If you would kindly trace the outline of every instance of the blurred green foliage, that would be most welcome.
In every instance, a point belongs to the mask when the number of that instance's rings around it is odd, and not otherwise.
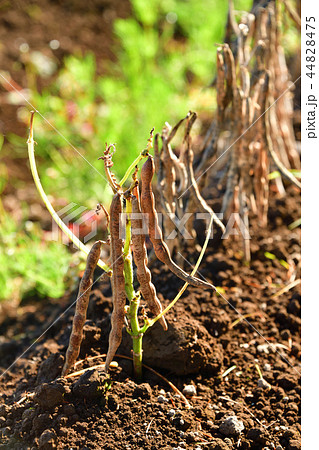
[[[46,297],[46,296],[58,298],[64,294],[65,289],[64,278],[71,259],[71,255],[68,251],[66,247],[57,242],[43,240],[41,228],[32,222],[27,222],[19,226],[10,216],[2,212],[0,222],[0,296],[0,300],[17,298],[20,299],[26,296]]]

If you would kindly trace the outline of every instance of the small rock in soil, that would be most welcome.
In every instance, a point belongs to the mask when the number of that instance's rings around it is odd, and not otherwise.
[[[191,397],[195,395],[196,395],[196,387],[193,385],[186,385],[183,390],[183,394],[187,397]]]
[[[247,436],[247,438],[257,444],[261,444],[264,445],[267,441],[267,436],[265,433],[265,431],[258,428],[252,428],[248,431]]]
[[[39,449],[44,450],[50,450],[56,448],[56,440],[57,438],[55,430],[51,429],[46,429],[41,435],[39,439]]]
[[[225,435],[227,436],[236,435],[240,434],[244,429],[244,425],[242,421],[240,420],[235,416],[231,416],[224,419],[219,428],[220,432]]]
[[[106,378],[106,374],[102,373],[97,373],[99,372],[93,370],[89,370],[89,371],[83,374],[76,383],[74,383],[72,390],[74,394],[78,397],[89,399],[87,398],[98,398],[104,395]]]
[[[168,399],[162,395],[160,395],[157,397],[157,401],[160,403],[164,403],[168,402]]]
[[[70,403],[63,406],[63,411],[66,416],[70,417],[74,414],[75,414],[76,411],[74,406]]]
[[[146,399],[150,399],[152,395],[152,390],[149,384],[147,383],[143,383],[141,384],[136,386],[136,387],[133,392],[133,398],[139,398]]]
[[[209,450],[230,450],[231,447],[228,446],[227,443],[222,440],[222,439],[217,438],[210,441]]]
[[[301,448],[301,446],[300,441],[296,440],[291,440],[289,443],[288,450],[300,450]]]
[[[37,434],[35,435],[40,435],[47,428],[48,424],[52,422],[52,415],[46,413],[44,414],[40,414],[36,416],[35,417],[33,420],[33,431]]]
[[[50,409],[57,405],[64,403],[64,395],[70,392],[70,388],[62,383],[58,382],[53,382],[51,383],[44,383],[36,388],[36,393],[34,399],[42,408],[46,409]]]
[[[61,375],[62,368],[64,363],[64,356],[60,353],[53,353],[44,361],[40,365],[37,377],[37,384],[48,382],[55,380],[57,377]]]

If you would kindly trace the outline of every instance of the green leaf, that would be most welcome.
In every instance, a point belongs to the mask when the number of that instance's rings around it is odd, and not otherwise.
[[[280,172],[276,170],[268,174],[268,179],[271,180],[275,179],[279,177],[280,177]]]
[[[271,260],[275,260],[276,258],[277,257],[273,254],[269,252],[265,252],[264,255],[265,257]]]

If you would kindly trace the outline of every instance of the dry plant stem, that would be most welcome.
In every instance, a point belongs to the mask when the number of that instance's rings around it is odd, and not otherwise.
[[[113,303],[113,310],[111,320],[111,331],[109,337],[109,345],[105,365],[106,373],[112,360],[121,342],[122,336],[122,331],[124,323],[126,297],[124,271],[123,246],[123,242],[119,235],[120,231],[120,221],[122,210],[122,195],[117,193],[113,198],[110,209],[110,223],[111,245],[111,254],[113,273],[111,280],[112,285]]]
[[[83,335],[83,328],[86,320],[86,316],[93,279],[93,275],[101,252],[102,241],[98,241],[92,246],[87,259],[86,268],[80,284],[78,295],[76,303],[76,308],[68,347],[65,362],[62,371],[62,376],[67,375],[69,371],[73,366],[79,354]]]
[[[298,13],[290,4],[288,0],[283,0],[283,2],[288,13],[291,18],[295,23],[299,32],[301,29],[301,19]]]
[[[65,378],[73,378],[81,375],[85,373],[90,370],[93,370],[91,371],[98,369],[104,369],[104,364],[100,364],[92,366],[91,366],[87,368],[68,374]]]
[[[162,141],[162,148],[160,157],[160,161],[164,171],[165,177],[159,178],[160,184],[161,201],[167,214],[164,215],[164,228],[167,236],[175,232],[175,226],[171,218],[176,216],[181,208],[181,204],[176,197],[176,192],[182,190],[183,193],[187,186],[187,176],[185,167],[180,158],[175,155],[170,144],[183,122],[189,117],[190,113],[189,113],[172,128],[168,124],[163,128],[161,137]],[[175,247],[178,247],[178,238],[177,236],[173,239],[169,239],[167,242],[167,246],[171,255],[173,252]],[[176,185],[177,177],[180,181],[178,188],[178,190]]]
[[[186,282],[180,290],[174,299],[157,317],[150,321],[149,322],[145,327],[145,331],[151,326],[153,326],[157,320],[158,320],[166,314],[175,304],[177,302],[188,286],[189,282]],[[206,238],[200,254],[197,261],[195,266],[191,273],[191,277],[192,276],[196,273],[204,255],[209,241],[212,228],[213,224],[213,216],[211,216],[210,222],[206,232]],[[216,291],[216,287],[212,286],[215,291]]]
[[[148,262],[147,251],[145,243],[145,236],[142,234],[137,234],[137,230],[142,230],[143,226],[142,216],[139,203],[139,199],[135,196],[132,197],[132,211],[133,215],[131,220],[132,224],[132,245],[133,255],[137,270],[137,278],[139,282],[141,292],[152,314],[156,316],[162,312],[162,306],[156,294],[156,290],[151,280],[151,273],[147,266]],[[160,323],[164,330],[167,330],[167,325],[164,317],[161,317]]]
[[[287,292],[294,287],[300,284],[301,283],[301,279],[298,279],[294,281],[278,291],[278,292],[271,296],[272,299],[276,298],[280,296],[284,293]]]
[[[265,105],[267,106],[266,111],[264,115],[265,121],[265,131],[268,148],[270,154],[277,167],[282,174],[284,176],[290,180],[294,185],[301,189],[301,184],[287,168],[283,165],[278,156],[275,152],[272,144],[272,140],[270,134],[269,108],[269,105]]]
[[[191,190],[196,200],[199,204],[202,210],[210,214],[210,216],[216,223],[219,226],[223,233],[225,232],[225,227],[223,223],[218,219],[214,211],[209,206],[201,195],[194,175],[193,166],[193,152],[191,148],[191,140],[190,133],[192,126],[195,121],[197,117],[196,113],[192,113],[192,115],[189,120],[185,135],[185,140],[187,145],[186,148],[185,156],[188,178],[190,182]]]
[[[196,175],[197,177],[202,174],[206,167],[212,163],[212,158],[216,155],[218,139],[220,135],[223,117],[223,111],[224,109],[223,104],[225,99],[224,84],[224,79],[225,75],[222,56],[220,49],[218,47],[217,52],[217,119],[213,122],[210,135],[205,139],[203,155],[202,156],[199,164],[196,169]],[[200,187],[203,187],[205,183],[206,177],[206,171],[199,180]]]
[[[160,261],[167,265],[168,268],[177,276],[192,285],[196,286],[214,288],[211,284],[200,280],[188,274],[173,262],[170,255],[168,247],[163,240],[162,233],[158,223],[157,213],[156,213],[154,196],[151,185],[155,170],[153,158],[150,155],[142,167],[141,176],[142,183],[141,204],[143,213],[148,215],[149,236],[153,246],[155,254]]]
[[[62,231],[63,231],[79,250],[88,255],[90,250],[73,234],[60,218],[54,209],[43,189],[38,173],[35,158],[34,145],[33,132],[33,128],[34,112],[31,112],[30,130],[29,137],[27,142],[28,146],[28,153],[32,175],[36,186],[39,193],[45,205],[53,219]],[[112,271],[110,267],[100,259],[97,264],[101,269],[105,271],[108,276],[112,276]]]
[[[107,179],[111,188],[112,188],[113,192],[114,193],[119,192],[118,191],[120,187],[116,180],[116,176],[112,173],[110,169],[113,165],[112,157],[115,151],[115,146],[116,145],[112,144],[108,146],[106,143],[106,148],[104,152],[104,156],[103,156],[97,159],[102,159],[104,162],[104,166]],[[113,150],[113,152],[110,151]]]

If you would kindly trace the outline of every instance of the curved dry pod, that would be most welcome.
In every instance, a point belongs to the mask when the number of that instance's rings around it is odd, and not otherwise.
[[[148,261],[146,245],[145,244],[145,235],[137,233],[137,230],[142,230],[143,226],[141,211],[138,198],[135,196],[132,197],[132,214],[131,218],[132,234],[132,245],[133,255],[137,270],[137,276],[140,286],[140,290],[144,299],[147,303],[150,310],[155,317],[162,312],[162,306],[156,294],[156,290],[151,280],[151,273],[147,266]],[[167,331],[167,324],[165,318],[161,317],[159,321],[164,330]]]
[[[74,364],[80,353],[80,346],[82,341],[83,327],[85,323],[90,294],[93,281],[93,274],[100,257],[102,241],[95,242],[90,251],[87,258],[86,268],[80,283],[78,295],[76,302],[76,308],[72,326],[72,329],[66,354],[65,362],[62,371],[62,376],[66,376]]]
[[[124,271],[123,246],[123,241],[120,237],[120,221],[122,210],[122,195],[117,193],[113,198],[110,209],[110,223],[111,245],[111,257],[113,274],[111,280],[112,285],[113,309],[111,319],[111,331],[109,337],[109,345],[105,365],[105,371],[107,371],[112,360],[122,340],[122,332],[124,324],[126,299]]]
[[[148,218],[149,236],[153,246],[155,254],[160,261],[167,265],[170,270],[177,276],[186,282],[194,286],[214,289],[213,285],[207,282],[201,280],[188,274],[175,263],[171,258],[169,250],[163,239],[161,230],[159,226],[155,205],[155,200],[151,185],[155,170],[153,158],[150,155],[142,167],[141,174],[142,185],[141,200],[141,207],[144,214],[147,214]]]

